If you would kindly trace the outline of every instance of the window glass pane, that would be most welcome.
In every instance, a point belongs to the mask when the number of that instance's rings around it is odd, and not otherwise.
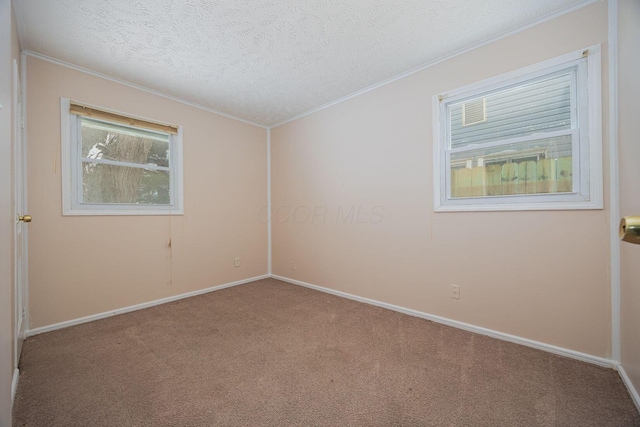
[[[451,128],[451,148],[455,148],[531,135],[540,133],[571,129],[571,86],[575,76],[575,67],[504,90],[501,90],[448,106]]]
[[[513,195],[523,194],[560,193],[572,192],[573,185],[572,176],[572,135],[504,145],[487,149],[470,150],[451,154],[450,160],[451,164],[450,184],[451,198]]]
[[[83,203],[92,204],[107,204],[111,203],[128,204],[170,205],[170,176],[169,171],[155,170],[149,170],[140,168],[83,162],[82,166],[83,172],[82,182],[83,188]]]
[[[82,156],[86,158],[100,159],[145,164],[153,164],[158,166],[169,167],[169,135],[145,130],[112,124],[81,117],[82,152]]]

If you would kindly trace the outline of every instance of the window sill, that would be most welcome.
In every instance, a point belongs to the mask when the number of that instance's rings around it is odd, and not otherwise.
[[[560,202],[518,203],[504,203],[478,204],[470,200],[470,204],[452,204],[438,205],[434,206],[434,212],[466,212],[489,211],[526,211],[559,210],[596,210],[603,209],[603,205],[601,201]]]
[[[67,209],[63,210],[63,216],[151,216],[164,215],[179,216],[184,215],[184,210],[175,208],[159,209],[98,209],[94,208],[90,209],[83,209],[75,208],[73,209]]]

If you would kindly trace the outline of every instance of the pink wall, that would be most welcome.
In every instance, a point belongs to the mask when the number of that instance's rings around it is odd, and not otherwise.
[[[261,275],[267,274],[267,226],[257,215],[267,201],[266,130],[75,70],[30,57],[27,62],[28,170],[30,214],[34,217],[29,229],[30,329]],[[183,126],[185,209],[185,216],[62,216],[60,157],[60,97],[68,98],[114,110]],[[234,257],[241,257],[241,267],[234,268]],[[168,248],[169,237],[173,248]]]
[[[638,48],[640,41],[640,2],[633,0],[619,0],[619,31],[618,35],[619,55],[619,132],[620,184],[621,216],[640,215],[640,170],[638,163],[640,156],[640,138],[637,131],[637,115],[640,110],[640,60],[638,56]],[[640,390],[640,246],[623,243],[621,247],[621,361],[625,371],[635,386],[636,390]]]
[[[432,201],[432,121],[431,101],[433,95],[595,44],[607,42],[607,5],[600,2],[462,55],[323,110],[275,128],[271,131],[273,228],[273,270],[274,274],[602,357],[611,356],[608,210],[529,212],[434,213]],[[451,300],[449,284],[461,285],[461,300]],[[604,100],[606,97],[606,45],[603,45]],[[605,177],[608,149],[605,139]],[[353,217],[344,217],[354,206]]]

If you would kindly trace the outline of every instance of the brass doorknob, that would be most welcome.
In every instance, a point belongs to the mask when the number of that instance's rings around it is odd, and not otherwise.
[[[32,221],[32,217],[29,215],[22,215],[24,216],[19,216],[18,219],[20,221],[24,221],[22,222],[28,223]]]
[[[628,217],[623,217],[621,220],[619,230],[619,235],[621,240],[631,243],[640,244],[640,216],[630,216]]]

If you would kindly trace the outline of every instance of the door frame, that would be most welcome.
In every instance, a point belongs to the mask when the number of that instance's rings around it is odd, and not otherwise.
[[[24,339],[25,332],[28,328],[28,227],[24,222],[18,221],[17,216],[24,215],[28,212],[27,207],[27,157],[25,126],[25,86],[26,56],[21,55],[21,67],[18,66],[17,61],[13,59],[13,102],[14,120],[12,124],[14,145],[14,209],[16,225],[13,230],[14,236],[14,330],[15,337],[14,358],[14,366],[17,370]],[[22,255],[18,257],[18,249],[22,247]],[[22,245],[19,246],[18,237],[22,239]],[[17,227],[21,227],[20,235]]]

